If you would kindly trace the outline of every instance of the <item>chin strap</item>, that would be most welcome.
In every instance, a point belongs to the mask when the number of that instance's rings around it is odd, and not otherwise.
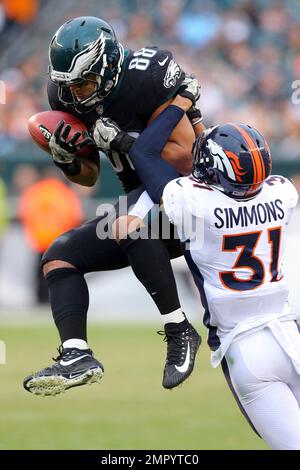
[[[106,92],[104,96],[96,92],[96,96],[87,103],[81,103],[85,106],[88,107],[97,105],[117,86],[122,69],[123,64],[125,55],[124,54],[124,49],[123,45],[119,42],[119,58],[112,80],[108,81],[104,90]],[[99,88],[100,88],[101,82],[104,76],[105,69],[110,65],[107,61],[105,53],[103,56],[103,65],[100,74],[96,76],[96,81]]]
[[[117,83],[118,83],[120,74],[121,74],[123,62],[124,62],[124,48],[122,44],[120,42],[119,44],[119,49],[120,55],[119,60],[117,66],[116,74],[114,83],[114,87],[116,87]]]

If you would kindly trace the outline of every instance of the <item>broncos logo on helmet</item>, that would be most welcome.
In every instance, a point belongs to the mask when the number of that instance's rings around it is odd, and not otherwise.
[[[224,151],[222,147],[221,147],[215,142],[211,139],[207,139],[207,145],[214,160],[213,167],[222,171],[226,171],[228,175],[232,180],[241,182],[241,177],[246,173],[242,169],[238,157],[234,153],[227,150]]]
[[[193,148],[193,176],[210,184],[215,184],[225,193],[229,196],[239,199],[252,197],[258,193],[261,189],[265,180],[270,175],[272,164],[270,150],[268,144],[262,135],[255,129],[248,125],[237,123],[227,123],[207,129],[196,141]]]

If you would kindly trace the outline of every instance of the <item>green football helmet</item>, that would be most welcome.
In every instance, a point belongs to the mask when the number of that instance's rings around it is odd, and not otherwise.
[[[106,21],[95,17],[78,17],[68,21],[60,27],[53,37],[49,47],[49,73],[51,81],[55,83],[59,88],[59,98],[65,105],[77,108],[81,112],[87,112],[96,107],[113,89],[117,85],[121,71],[121,67],[124,59],[124,50],[122,45],[118,42],[113,29]],[[95,80],[96,86],[95,90],[89,97],[79,101],[70,90],[70,86],[85,80],[87,75],[92,73],[95,74]]]

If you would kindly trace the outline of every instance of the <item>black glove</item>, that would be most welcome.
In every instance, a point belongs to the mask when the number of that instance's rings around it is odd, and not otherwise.
[[[54,132],[49,142],[49,146],[51,151],[54,162],[61,164],[69,164],[73,162],[79,149],[87,145],[95,145],[92,139],[87,135],[86,135],[85,139],[78,143],[77,142],[81,135],[81,132],[76,132],[73,137],[67,140],[71,129],[71,125],[67,124],[65,127],[65,121],[63,120],[58,123]]]

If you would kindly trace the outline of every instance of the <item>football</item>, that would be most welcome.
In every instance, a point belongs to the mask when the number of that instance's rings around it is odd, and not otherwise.
[[[28,129],[32,138],[37,145],[45,151],[51,154],[49,143],[51,137],[58,123],[62,120],[64,120],[66,124],[70,124],[71,128],[68,139],[69,139],[77,132],[87,131],[87,126],[74,116],[68,113],[60,111],[48,110],[36,114],[30,117],[28,121]],[[97,147],[87,146],[81,148],[78,153],[79,156],[84,157],[91,153]],[[84,135],[81,135],[77,142],[84,140]]]

